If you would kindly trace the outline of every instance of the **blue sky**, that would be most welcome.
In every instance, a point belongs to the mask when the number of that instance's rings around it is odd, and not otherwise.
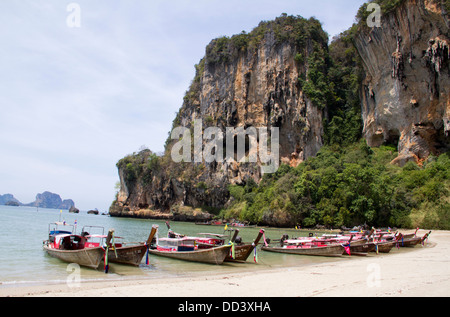
[[[83,0],[75,1],[53,0],[1,0],[0,8],[0,194],[10,193],[25,204],[34,200],[36,194],[47,190],[60,194],[63,199],[72,198],[81,210],[94,209],[107,210],[114,197],[114,186],[118,180],[116,164],[119,159],[145,146],[156,152],[161,152],[175,114],[181,106],[184,94],[194,76],[194,66],[203,57],[206,45],[214,38],[252,30],[262,20],[271,20],[283,13],[318,18],[331,37],[350,27],[363,0],[334,1],[251,0],[227,1],[205,0]],[[66,22],[68,15],[67,6],[74,1],[80,8],[81,28],[69,28]]]

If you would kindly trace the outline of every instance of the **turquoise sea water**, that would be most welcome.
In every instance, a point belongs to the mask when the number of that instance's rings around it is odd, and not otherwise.
[[[10,287],[16,285],[22,285],[48,283],[65,283],[72,271],[67,272],[68,264],[47,255],[42,249],[43,241],[47,239],[49,223],[55,222],[60,220],[72,224],[77,220],[77,233],[80,233],[83,226],[101,226],[105,228],[105,232],[113,227],[117,236],[124,237],[124,242],[138,242],[146,240],[153,224],[159,224],[159,236],[164,238],[167,234],[167,228],[164,221],[119,218],[97,215],[90,215],[86,213],[72,214],[65,210],[39,209],[28,207],[16,207],[0,206],[0,287]],[[149,265],[145,265],[145,257],[139,268],[111,263],[109,274],[104,274],[102,264],[97,270],[81,268],[81,280],[108,280],[137,278],[146,279],[221,273],[234,273],[244,271],[252,271],[273,268],[285,270],[291,267],[331,261],[348,261],[349,259],[335,259],[279,254],[261,251],[258,247],[257,251],[258,263],[254,264],[252,255],[245,264],[233,263],[226,263],[220,266],[187,262],[149,255]],[[189,235],[195,235],[199,233],[224,233],[224,227],[194,225],[193,223],[175,222],[170,222],[171,228],[176,232]],[[266,228],[266,238],[278,239],[286,232],[291,237],[303,235],[297,231],[291,230]],[[240,235],[244,242],[252,242],[259,232],[259,228],[240,228]]]

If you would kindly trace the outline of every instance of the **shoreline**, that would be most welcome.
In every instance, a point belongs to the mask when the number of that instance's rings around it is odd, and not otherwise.
[[[450,231],[432,231],[427,247],[417,246],[412,250],[397,253],[393,250],[390,254],[369,255],[365,257],[353,257],[340,261],[335,261],[299,267],[290,267],[231,273],[214,273],[201,276],[197,274],[180,277],[141,279],[135,278],[121,280],[81,282],[80,287],[69,288],[66,284],[58,284],[15,286],[0,286],[0,297],[26,297],[30,296],[45,297],[217,297],[221,298],[250,297],[394,297],[450,297]],[[427,230],[419,230],[418,236],[425,234]]]

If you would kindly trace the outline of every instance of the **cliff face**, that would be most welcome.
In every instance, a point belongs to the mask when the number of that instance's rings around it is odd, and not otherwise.
[[[363,63],[365,74],[362,95],[362,113],[364,124],[364,134],[369,146],[379,146],[385,143],[398,145],[399,155],[393,162],[402,166],[409,161],[420,163],[428,158],[430,154],[438,155],[450,149],[450,101],[449,28],[448,17],[443,1],[421,0],[407,0],[392,12],[382,15],[382,27],[370,29],[363,27],[355,37],[355,44]]]
[[[394,3],[386,0],[376,0],[390,9],[382,14],[381,27],[371,29],[365,26],[348,30],[333,51],[333,61],[328,54],[328,37],[317,20],[284,15],[271,22],[263,22],[251,32],[213,40],[207,47],[205,56],[196,67],[197,72],[173,124],[172,133],[178,127],[185,127],[184,140],[193,139],[186,147],[192,150],[186,162],[176,163],[171,155],[178,142],[168,137],[164,157],[158,157],[148,149],[119,160],[118,166],[121,186],[116,199],[109,210],[112,216],[167,218],[184,220],[209,218],[207,211],[217,211],[232,204],[228,188],[229,184],[246,185],[250,189],[262,179],[261,160],[254,162],[245,160],[207,162],[204,158],[191,163],[198,151],[207,151],[204,128],[215,127],[224,133],[227,128],[279,128],[279,161],[295,167],[308,158],[315,155],[323,145],[324,131],[329,142],[341,145],[346,139],[359,134],[349,128],[359,129],[358,110],[358,88],[360,83],[361,112],[364,126],[363,133],[369,146],[376,147],[386,143],[398,145],[399,156],[392,163],[403,165],[410,160],[420,164],[432,154],[438,155],[450,149],[449,50],[449,23],[447,11],[448,1],[428,0],[406,0]],[[245,156],[249,157],[254,149],[246,142]],[[280,223],[275,218],[267,222],[268,226]],[[345,46],[353,41],[357,52]],[[229,145],[230,139],[223,139],[223,149]],[[195,143],[196,136],[201,136],[200,144]],[[363,70],[362,82],[359,78],[361,66]],[[344,122],[344,118],[351,118],[350,123]],[[195,130],[200,121],[200,132]],[[258,150],[263,141],[259,138]],[[213,148],[216,155],[220,148]],[[240,138],[233,134],[232,139]]]
[[[206,49],[206,55],[196,67],[197,72],[172,128],[183,126],[193,131],[195,121],[201,120],[202,128],[216,127],[225,133],[227,128],[266,128],[270,135],[270,128],[279,128],[279,157],[281,162],[294,166],[317,153],[323,144],[323,110],[312,102],[303,92],[300,78],[307,78],[308,61],[313,53],[327,51],[327,37],[317,20],[283,16],[274,21],[262,23],[249,34],[243,33],[230,38],[225,37],[213,40]],[[244,184],[250,181],[259,182],[262,176],[260,159],[256,162],[230,162],[219,160],[219,162],[174,163],[169,156],[175,141],[168,139],[165,157],[156,159],[159,168],[148,168],[147,163],[151,154],[148,150],[125,159],[118,163],[121,187],[116,201],[109,212],[113,215],[124,216],[156,216],[147,209],[182,213],[186,207],[199,207],[222,208],[229,199],[227,184]],[[249,141],[247,140],[245,156],[249,158]],[[136,167],[140,171],[133,176],[133,171]],[[202,149],[206,148],[203,140]],[[223,144],[225,149],[227,140]]]

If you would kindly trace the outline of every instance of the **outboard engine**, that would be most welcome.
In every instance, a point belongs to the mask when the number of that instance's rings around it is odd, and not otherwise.
[[[284,241],[285,241],[289,239],[289,236],[286,234],[285,234],[281,237],[280,244],[282,247],[284,243]]]

